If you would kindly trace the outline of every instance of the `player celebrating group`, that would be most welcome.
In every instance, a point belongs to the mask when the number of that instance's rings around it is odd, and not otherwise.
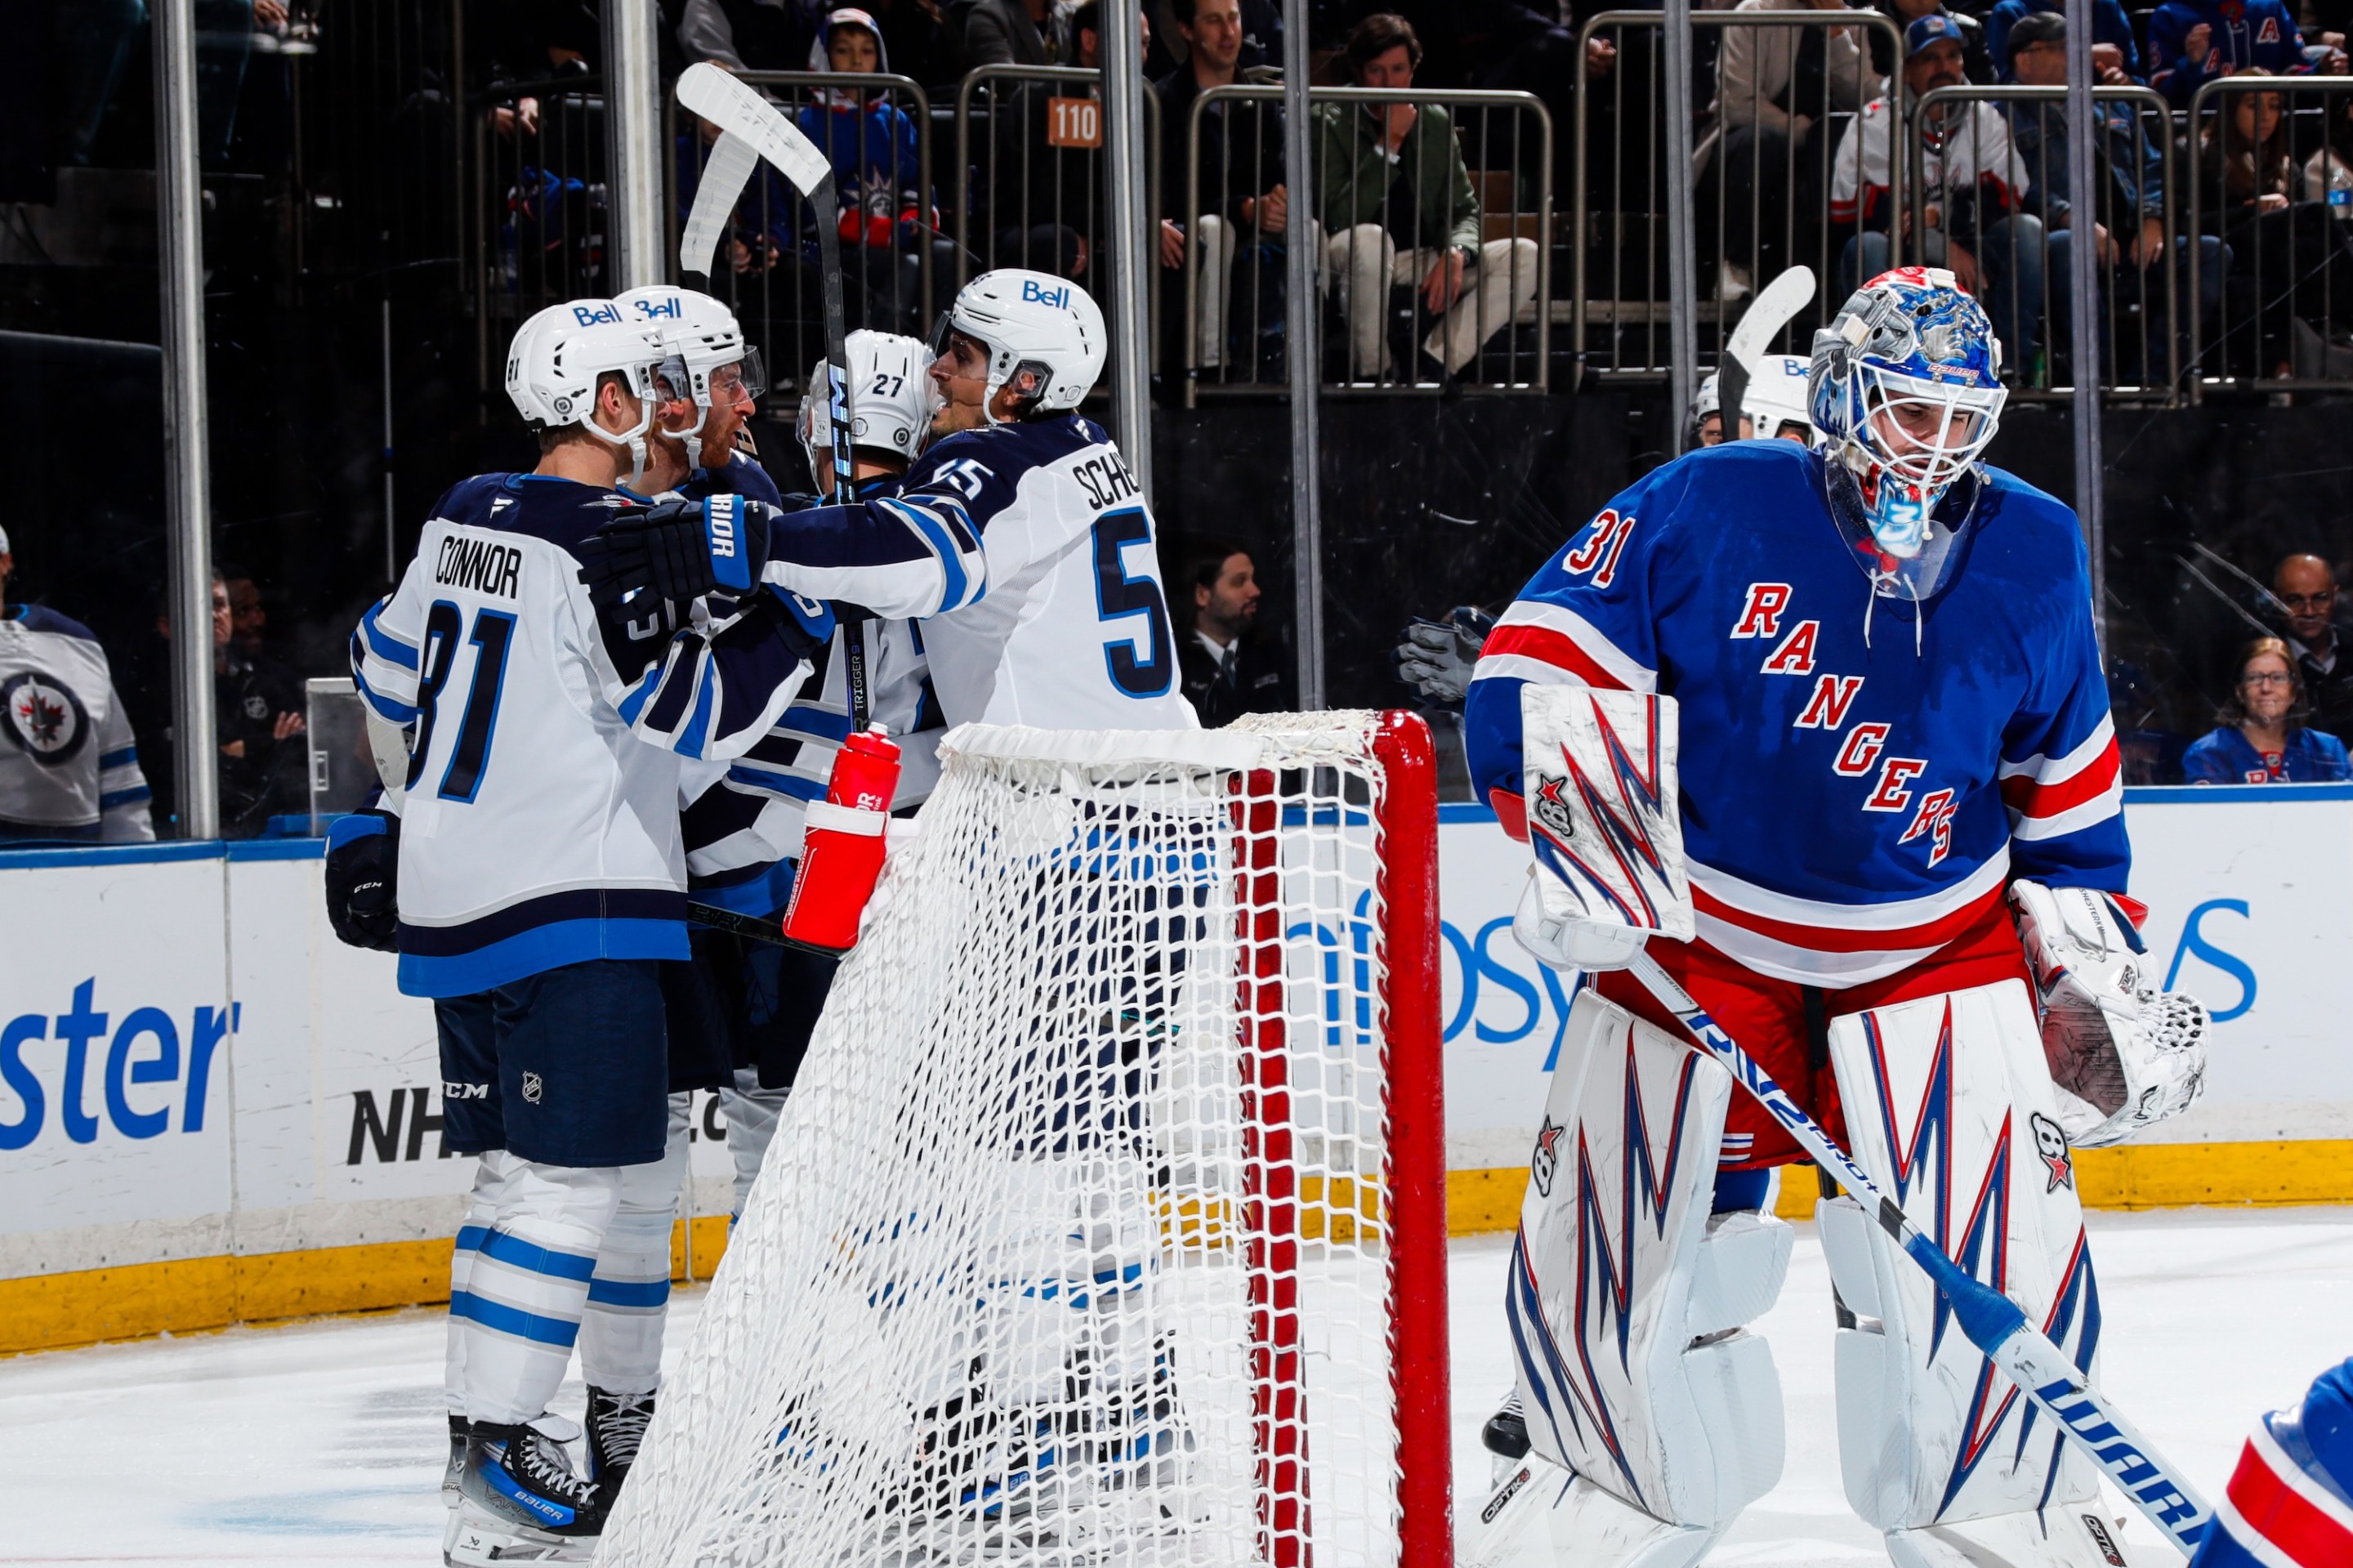
[[[1626,818],[1616,845],[1630,864],[1680,834],[1696,918],[1694,940],[1653,942],[1650,953],[1968,1271],[2010,1298],[2088,1371],[2101,1324],[2069,1147],[2115,1141],[2188,1107],[2201,1082],[2203,1011],[2147,988],[2129,900],[2118,758],[2100,671],[2082,535],[2065,506],[1978,461],[2000,414],[2000,349],[1978,306],[1941,270],[1903,269],[1866,283],[1816,338],[1810,388],[1820,450],[1783,441],[1724,444],[1663,467],[1615,499],[1530,581],[1486,641],[1466,704],[1472,775],[1514,835],[1536,839],[1540,867],[1574,860],[1567,834],[1601,798],[1672,811],[1658,834]],[[1692,1049],[1671,1013],[1627,972],[1641,936],[1548,911],[1540,868],[1514,929],[1546,962],[1595,972],[1573,1006],[1539,1139],[1509,1294],[1526,1444],[1578,1478],[1562,1490],[1538,1561],[1668,1568],[1694,1563],[1780,1474],[1780,1396],[1769,1351],[1743,1328],[1773,1302],[1788,1256],[1789,1231],[1763,1213],[1768,1169],[1802,1158],[1784,1128]],[[1902,1564],[2094,1564],[2116,1561],[2093,1469],[1951,1324],[1948,1307],[1852,1198],[1819,1211],[1841,1312],[1836,1369],[1847,1496]],[[1672,738],[1626,728],[1615,692],[1672,697],[1680,720],[1680,794]],[[1509,1417],[1491,1425],[1491,1445],[1514,1447]]]

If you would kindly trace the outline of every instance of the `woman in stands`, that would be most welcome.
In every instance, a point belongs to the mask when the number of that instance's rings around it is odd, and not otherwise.
[[[2353,779],[2353,765],[2340,738],[2290,722],[2305,707],[2305,694],[2286,642],[2266,636],[2250,641],[2241,652],[2233,694],[2221,713],[2221,725],[2189,746],[2183,757],[2184,778],[2191,784],[2316,783]]]
[[[2193,132],[2197,176],[2205,185],[2206,228],[2223,240],[2232,258],[2221,365],[2223,374],[2289,376],[2293,368],[2291,317],[2300,317],[2325,333],[2329,325],[2353,325],[2353,254],[2329,216],[2327,160],[2316,168],[2299,168],[2293,156],[2284,92],[2253,89],[2225,94],[2220,113],[2207,113]],[[2273,73],[2252,68],[2233,73],[2237,77],[2270,77]]]

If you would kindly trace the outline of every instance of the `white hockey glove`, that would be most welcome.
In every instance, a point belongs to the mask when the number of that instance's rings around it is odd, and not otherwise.
[[[2056,888],[2021,879],[2009,890],[2037,990],[2045,1055],[2057,1092],[2059,1119],[2073,1146],[2089,1149],[2121,1142],[2189,1108],[2202,1093],[2209,1034],[2207,1009],[2188,994],[2160,992],[2147,980],[2145,949],[2130,920],[2106,895],[2084,888]]]
[[[1676,771],[1677,713],[1672,698],[1634,692],[1529,684],[1522,692],[1526,821],[1535,863],[1514,916],[1514,936],[1532,955],[1552,967],[1600,970],[1628,967],[1653,934],[1685,941],[1694,935],[1695,919],[1683,859]]]

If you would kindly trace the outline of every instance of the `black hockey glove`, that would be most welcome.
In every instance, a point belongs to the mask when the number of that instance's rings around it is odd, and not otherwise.
[[[639,590],[681,605],[718,588],[746,592],[758,581],[766,561],[766,506],[733,494],[699,501],[670,501],[624,512],[574,548],[592,599],[600,609],[609,609]]]
[[[330,830],[325,873],[327,913],[335,936],[348,946],[396,952],[397,910],[396,882],[400,819],[386,812],[371,809],[338,820]]]
[[[1402,642],[1391,652],[1398,678],[1434,705],[1458,707],[1462,704],[1483,641],[1494,624],[1493,618],[1475,606],[1456,607],[1446,621],[1416,620],[1407,628]]]
[[[715,645],[749,647],[771,638],[781,641],[797,660],[811,660],[831,641],[838,620],[832,605],[771,588],[743,599],[737,616],[717,628],[712,636]]]

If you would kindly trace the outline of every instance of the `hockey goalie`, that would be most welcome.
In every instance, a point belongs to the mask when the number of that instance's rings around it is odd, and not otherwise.
[[[1905,269],[1867,282],[1815,339],[1810,394],[1820,446],[1738,441],[1692,453],[1621,493],[1535,576],[1485,641],[1466,704],[1472,775],[1536,861],[1514,931],[1548,965],[1584,971],[1545,1108],[1507,1294],[1517,1385],[1489,1441],[1530,1471],[1508,1511],[1529,1527],[1470,1561],[1672,1568],[1694,1563],[1781,1472],[1782,1399],[1769,1347],[1749,1329],[1780,1290],[1791,1233],[1765,1211],[1769,1171],[1803,1158],[1788,1137],[1624,967],[1646,949],[1964,1270],[2010,1298],[2088,1373],[2101,1347],[2097,1286],[2081,1218],[2072,1150],[2116,1142],[2188,1108],[2201,1087],[2207,1018],[2196,1001],[2154,990],[2136,927],[2116,743],[2100,670],[2081,530],[2063,504],[1979,461],[2003,407],[1999,346],[1978,305],[1940,270]],[[2121,1563],[2093,1467],[1954,1325],[1947,1305],[1850,1196],[1817,1210],[1839,1305],[1835,1368],[1839,1449],[1848,1499],[1903,1568]]]

